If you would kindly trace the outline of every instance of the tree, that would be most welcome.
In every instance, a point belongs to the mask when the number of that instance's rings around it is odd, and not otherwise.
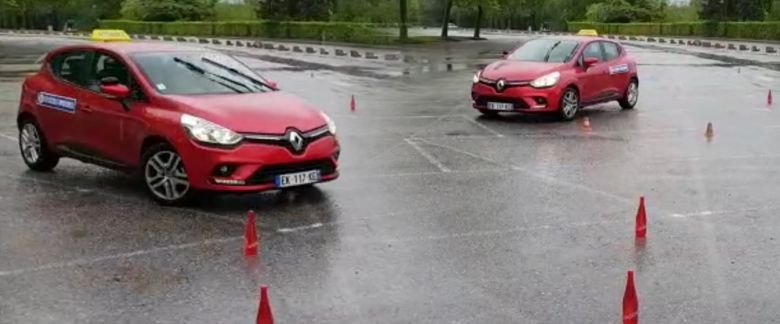
[[[446,2],[443,8],[442,20],[441,21],[442,27],[441,34],[441,38],[446,39],[448,38],[448,26],[450,22],[451,12],[453,4],[453,0],[442,0]]]
[[[400,24],[399,37],[402,42],[408,40],[407,19],[407,0],[399,0],[399,12]]]

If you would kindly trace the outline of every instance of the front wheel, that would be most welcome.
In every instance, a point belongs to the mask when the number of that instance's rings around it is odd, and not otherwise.
[[[624,94],[623,98],[618,101],[620,105],[623,109],[633,109],[637,103],[639,94],[638,82],[636,79],[632,79],[627,88]]]
[[[559,108],[560,106],[559,114],[561,118],[566,121],[570,121],[574,119],[579,109],[580,103],[579,97],[578,93],[576,89],[570,87],[566,89],[560,99]]]
[[[153,199],[161,204],[174,206],[183,205],[191,201],[194,195],[194,191],[191,187],[188,178],[182,159],[174,149],[173,147],[166,143],[162,143],[150,147],[145,153],[143,157],[143,176],[146,187]]]
[[[20,126],[19,135],[19,146],[22,157],[25,163],[31,170],[44,172],[52,170],[59,163],[59,157],[53,152],[48,149],[46,139],[38,126],[32,119],[24,121]]]

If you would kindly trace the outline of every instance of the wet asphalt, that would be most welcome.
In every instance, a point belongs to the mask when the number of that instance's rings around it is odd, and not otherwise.
[[[149,201],[136,178],[65,159],[52,174],[27,172],[17,150],[15,122],[21,79],[12,72],[0,76],[0,323],[251,323],[256,317],[259,285],[268,284],[276,323],[618,323],[627,270],[635,269],[642,323],[771,323],[780,318],[780,218],[780,145],[780,107],[767,107],[767,91],[780,92],[780,73],[765,61],[780,62],[780,56],[761,60],[647,46],[627,48],[640,64],[640,97],[637,109],[623,112],[615,102],[596,106],[580,113],[591,121],[593,132],[582,132],[579,121],[567,123],[545,116],[509,115],[489,120],[470,108],[469,88],[474,67],[490,61],[493,55],[526,39],[509,36],[470,45],[466,42],[431,50],[431,57],[449,57],[467,67],[448,71],[409,66],[379,66],[350,61],[339,65],[304,57],[272,58],[264,51],[242,53],[243,60],[287,90],[326,110],[336,121],[343,149],[340,179],[314,188],[239,196],[212,196],[186,208],[161,207]],[[0,66],[25,63],[57,44],[53,39],[0,37]],[[241,253],[243,224],[248,210],[257,210],[261,249],[259,258],[244,258]],[[639,196],[647,197],[648,235],[646,241],[634,241],[634,220]],[[715,136],[709,142],[704,135],[706,123],[713,123]],[[356,96],[357,111],[349,112],[350,95]]]

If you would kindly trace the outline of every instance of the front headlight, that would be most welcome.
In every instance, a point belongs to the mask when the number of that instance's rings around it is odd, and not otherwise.
[[[323,112],[320,114],[323,116],[327,123],[328,130],[332,135],[336,135],[336,129],[337,131],[335,123],[328,115]]]
[[[242,136],[231,130],[201,118],[195,117],[187,114],[183,114],[180,119],[181,123],[188,135],[197,141],[210,144],[225,145],[232,145],[236,144],[242,140]]]
[[[542,88],[551,87],[555,85],[559,82],[560,78],[560,72],[553,72],[551,73],[536,79],[529,84],[535,88]]]
[[[475,73],[473,77],[473,83],[477,83],[479,82],[481,77],[481,73],[482,71],[480,70]]]

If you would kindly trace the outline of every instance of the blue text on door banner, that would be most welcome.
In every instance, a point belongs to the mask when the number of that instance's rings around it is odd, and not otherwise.
[[[56,95],[44,92],[40,92],[37,97],[37,104],[41,106],[58,110],[70,113],[75,113],[77,102],[77,100],[73,98]]]

